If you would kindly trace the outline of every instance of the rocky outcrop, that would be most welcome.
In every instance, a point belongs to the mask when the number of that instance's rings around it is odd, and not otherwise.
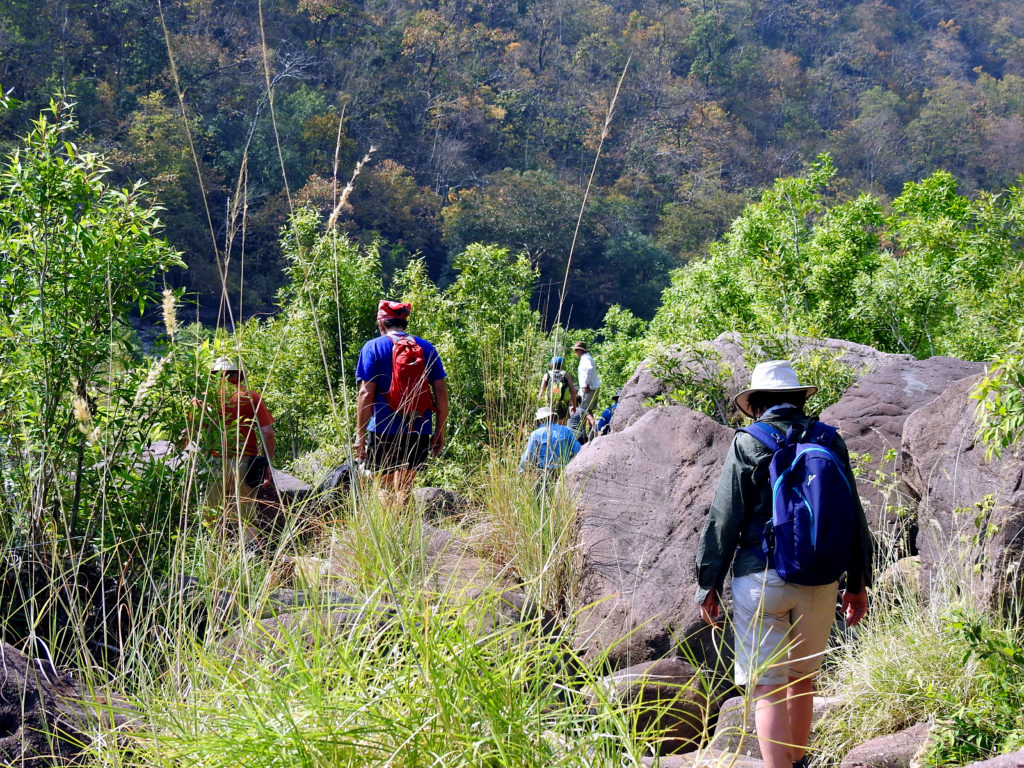
[[[641,417],[650,407],[650,401],[670,392],[673,371],[687,370],[695,380],[717,382],[731,415],[736,415],[731,409],[731,398],[748,386],[751,372],[746,363],[747,352],[760,360],[780,351],[759,349],[755,340],[736,333],[724,333],[712,341],[695,345],[691,351],[667,349],[658,372],[650,359],[641,365],[623,388],[618,407],[612,421],[612,432],[621,431]],[[836,339],[806,339],[794,337],[785,346],[790,357],[794,359],[814,350],[835,350],[839,355],[839,361],[851,367],[858,376],[889,365],[914,361],[913,356],[884,353],[867,346]]]
[[[984,447],[975,442],[974,401],[968,397],[977,380],[976,376],[956,383],[926,408],[922,408],[908,418],[904,429],[901,459],[903,477],[913,495],[918,499],[918,544],[922,565],[922,587],[927,593],[954,580],[960,589],[969,589],[974,599],[989,606],[1006,605],[1014,595],[1022,595],[1021,557],[1024,553],[1024,459],[1015,451],[1005,451],[1001,459],[986,462]]]
[[[31,658],[5,642],[0,650],[0,765],[15,765],[33,768],[55,765],[69,765],[85,749],[89,741],[88,734],[102,719],[109,724],[115,711],[124,711],[124,704],[87,702],[74,678],[69,674],[56,668],[47,660]]]
[[[927,742],[930,730],[930,724],[922,723],[897,733],[878,737],[856,747],[843,758],[840,768],[909,768],[917,755]]]
[[[659,750],[663,754],[698,747],[712,713],[713,702],[709,702],[699,674],[692,666],[677,658],[667,658],[621,670],[598,681],[599,692],[591,692],[592,697],[600,696],[630,708],[630,719],[635,722],[638,730],[656,729],[661,735]]]
[[[903,489],[891,479],[897,468],[904,424],[911,413],[931,402],[958,381],[984,371],[984,365],[945,357],[933,357],[925,360],[901,360],[868,373],[852,385],[837,402],[822,412],[821,420],[839,428],[851,453],[870,455],[871,459],[862,465],[858,487],[872,530],[884,529],[893,530],[905,523],[908,518]]]
[[[626,666],[672,655],[678,642],[698,631],[706,637],[694,598],[696,589],[694,555],[706,512],[710,504],[734,432],[703,415],[678,405],[650,410],[627,429],[588,444],[568,466],[564,476],[579,509],[582,562],[582,595],[578,642],[592,659],[606,651],[612,664]],[[715,647],[716,643],[706,642],[701,648]]]
[[[431,520],[462,515],[471,509],[471,504],[468,499],[453,491],[447,489],[435,487],[425,487],[415,489],[412,494],[415,508],[424,519]]]

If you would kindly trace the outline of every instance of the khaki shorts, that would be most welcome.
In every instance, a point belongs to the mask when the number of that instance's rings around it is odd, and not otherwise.
[[[581,393],[581,400],[580,409],[585,413],[592,413],[597,405],[597,401],[600,390],[600,387]]]
[[[838,583],[812,587],[788,583],[782,580],[773,569],[732,579],[734,611],[735,647],[735,680],[738,685],[778,685],[816,673],[820,668],[835,614]]]

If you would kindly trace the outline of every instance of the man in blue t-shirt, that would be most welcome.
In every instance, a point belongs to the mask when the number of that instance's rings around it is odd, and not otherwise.
[[[409,418],[392,410],[387,403],[386,396],[392,385],[393,350],[396,339],[409,335],[406,331],[411,304],[384,300],[379,303],[377,319],[380,336],[365,343],[361,349],[356,370],[359,387],[354,451],[357,459],[365,461],[369,469],[382,475],[383,486],[399,495],[402,502],[410,489],[419,468],[425,464],[429,454],[437,455],[442,451],[449,404],[442,361],[432,344],[418,337],[412,337],[421,348],[426,365],[426,378],[432,394],[433,405],[417,417]],[[436,426],[431,417],[436,413]]]
[[[610,431],[610,426],[613,415],[618,406],[618,402],[622,391],[621,388],[614,393],[612,405],[605,409],[598,420],[596,426],[596,431],[598,435],[607,435]]]
[[[541,407],[536,413],[537,428],[531,434],[519,465],[519,472],[524,471],[528,465],[545,472],[555,472],[564,467],[580,450],[581,446],[570,428],[557,422],[551,407]]]

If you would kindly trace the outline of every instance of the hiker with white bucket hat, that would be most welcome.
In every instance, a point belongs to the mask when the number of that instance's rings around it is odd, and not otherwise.
[[[697,555],[697,600],[706,623],[717,625],[721,614],[721,594],[731,564],[735,650],[735,678],[738,685],[749,686],[756,705],[755,721],[761,753],[768,768],[806,768],[815,675],[819,669],[835,614],[839,583],[845,573],[842,608],[846,627],[854,626],[868,611],[867,588],[871,582],[872,540],[856,488],[847,447],[835,429],[807,416],[802,408],[818,387],[801,384],[789,361],[775,360],[756,365],[749,387],[734,397],[736,407],[756,421],[737,431],[703,529]]]

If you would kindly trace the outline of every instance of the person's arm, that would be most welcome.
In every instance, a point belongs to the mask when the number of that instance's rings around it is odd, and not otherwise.
[[[857,534],[854,541],[850,564],[847,574],[846,586],[841,599],[842,612],[846,626],[851,627],[857,624],[868,612],[868,601],[867,588],[872,582],[872,562],[874,547],[873,538],[864,513],[845,442],[838,435],[832,447],[836,455],[844,465],[844,470],[851,488],[853,488],[857,520]]]
[[[538,400],[544,399],[542,398],[548,386],[548,375],[546,372],[542,378],[542,379],[538,393]]]
[[[566,380],[569,390],[571,398],[570,402],[575,404],[577,400],[577,389],[574,382],[573,377],[566,371]]]
[[[431,382],[434,394],[437,422],[431,444],[431,452],[435,457],[439,455],[443,449],[445,440],[445,429],[449,411],[449,399],[445,379],[441,378]]]
[[[261,432],[265,455],[269,463],[273,464],[275,449],[275,431],[272,423],[261,428]]]
[[[526,468],[527,464],[533,459],[533,454],[536,449],[535,440],[535,434],[531,433],[518,466],[519,472],[523,472]]]
[[[354,444],[354,453],[356,458],[362,462],[366,457],[366,432],[373,410],[373,406],[376,393],[376,384],[368,381],[361,381],[357,399],[356,432]]]
[[[753,493],[748,459],[738,445],[740,435],[733,443],[725,463],[716,493],[708,513],[701,536],[696,557],[698,587],[696,599],[701,608],[703,618],[711,624],[719,615],[718,599],[738,544],[740,528],[745,515],[746,501]]]

